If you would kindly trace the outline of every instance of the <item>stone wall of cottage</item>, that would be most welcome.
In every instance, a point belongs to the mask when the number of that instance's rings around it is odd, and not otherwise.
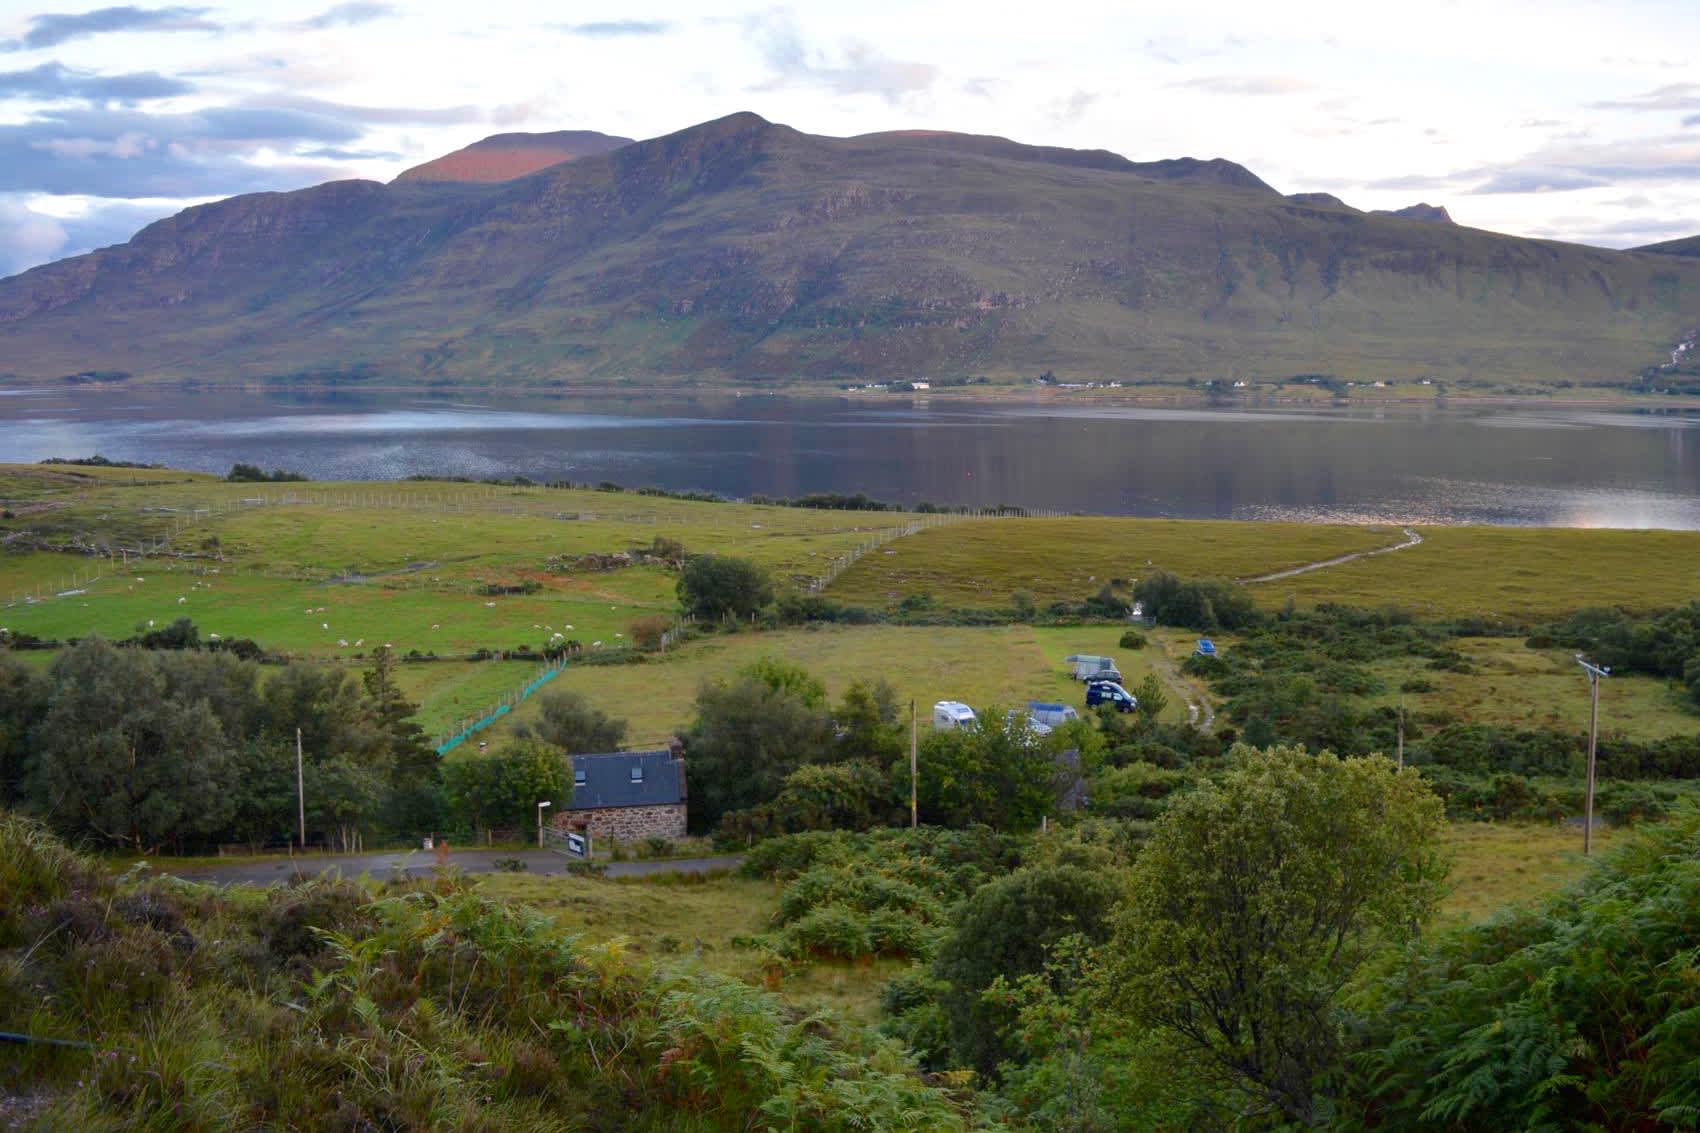
[[[686,837],[686,804],[680,804],[578,809],[568,811],[557,818],[556,825],[568,829],[584,828],[594,837],[610,837],[623,841],[638,841],[652,836],[674,840]]]

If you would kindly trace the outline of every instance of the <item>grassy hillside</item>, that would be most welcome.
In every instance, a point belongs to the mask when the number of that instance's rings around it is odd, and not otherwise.
[[[1401,542],[1404,536],[1392,528],[1093,518],[1021,521],[990,521],[922,533],[862,559],[831,586],[834,597],[881,606],[924,590],[946,605],[1007,607],[1012,590],[1027,589],[1044,601],[1080,598],[1112,576],[1131,579],[1157,568],[1190,577],[1250,578],[1296,565]],[[1423,544],[1251,587],[1265,607],[1328,602],[1371,607],[1393,606],[1422,615],[1478,617],[1516,622],[1551,618],[1590,605],[1620,605],[1633,610],[1662,609],[1700,597],[1700,578],[1692,567],[1700,553],[1700,532],[1486,527],[1422,528]]]
[[[451,384],[764,382],[982,374],[1166,380],[1332,374],[1344,379],[1428,377],[1503,385],[1556,380],[1623,383],[1658,361],[1700,320],[1700,265],[1680,258],[1554,244],[1286,199],[1231,162],[1128,162],[1109,153],[1049,149],[952,134],[885,134],[845,139],[813,137],[744,113],[497,184],[340,182],[290,194],[256,194],[195,208],[149,227],[128,243],[0,281],[0,351],[14,377],[42,381],[95,370],[132,379],[374,379]]]

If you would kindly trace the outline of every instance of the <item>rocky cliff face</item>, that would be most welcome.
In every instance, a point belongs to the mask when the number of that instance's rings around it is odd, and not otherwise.
[[[908,133],[838,139],[810,136],[746,113],[495,182],[347,182],[218,202],[150,226],[129,243],[0,280],[0,371],[43,380],[87,370],[126,371],[139,380],[361,376],[445,384],[625,381],[751,381],[1042,372],[1135,380],[1332,373],[1344,377],[1616,380],[1659,358],[1676,332],[1700,320],[1700,262],[1554,244],[1355,212],[1330,201],[1283,198],[1245,169],[1224,161],[1131,162],[1110,153],[1023,146],[1000,138]]]

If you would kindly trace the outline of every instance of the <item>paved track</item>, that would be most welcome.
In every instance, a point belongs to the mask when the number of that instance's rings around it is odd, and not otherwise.
[[[163,872],[188,880],[221,884],[269,884],[287,882],[295,873],[336,874],[345,877],[368,875],[381,881],[406,873],[427,874],[439,865],[435,854],[424,850],[348,855],[311,855],[302,857],[227,863],[210,860],[205,864],[175,865]],[[473,850],[452,850],[446,865],[467,874],[495,873],[497,860],[517,858],[526,863],[526,875],[565,875],[567,858],[552,851]],[[607,863],[607,877],[639,877],[673,873],[704,873],[735,868],[742,859],[736,855],[701,858]]]

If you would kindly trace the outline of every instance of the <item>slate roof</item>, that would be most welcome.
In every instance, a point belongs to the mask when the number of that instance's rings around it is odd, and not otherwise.
[[[572,755],[571,760],[575,775],[575,787],[569,810],[577,810],[678,804],[685,801],[683,765],[669,750],[663,750]],[[642,782],[632,780],[632,768],[642,768]],[[584,783],[577,783],[577,774],[584,772]]]

